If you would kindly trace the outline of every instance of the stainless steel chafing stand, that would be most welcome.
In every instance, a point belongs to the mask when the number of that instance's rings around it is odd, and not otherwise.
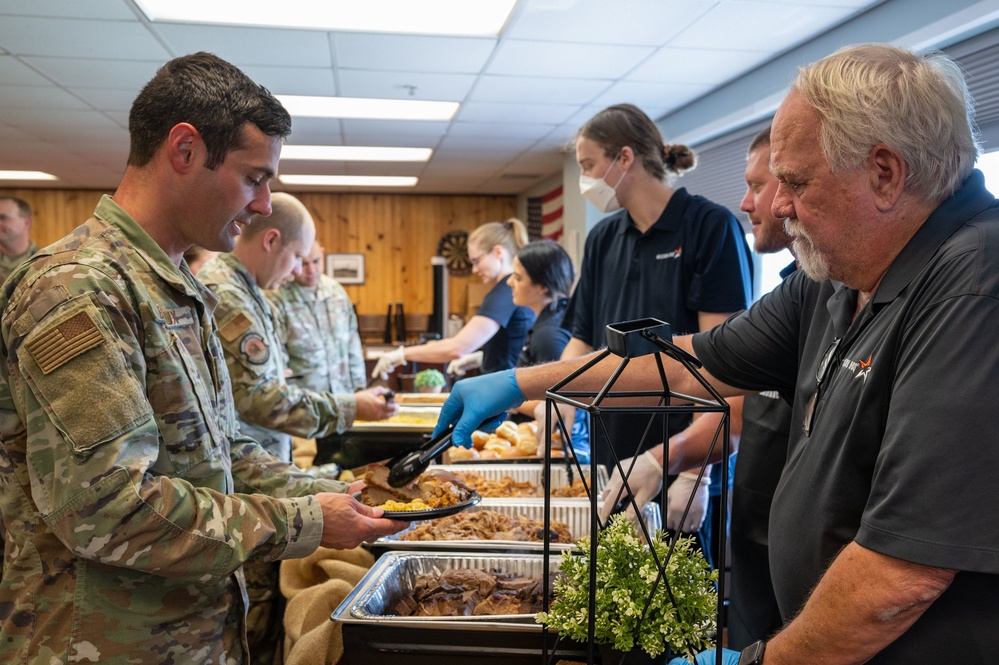
[[[396,615],[393,606],[401,593],[410,588],[417,575],[455,568],[497,569],[522,575],[539,576],[543,567],[541,557],[537,554],[389,552],[377,560],[372,568],[331,615],[331,620],[341,624],[344,650],[341,665],[405,662],[409,665],[443,665],[482,662],[492,665],[518,665],[537,662],[538,655],[554,647],[555,637],[543,631],[532,614],[466,617],[404,617]],[[571,658],[581,659],[585,651],[582,644],[563,644],[559,651]]]
[[[707,455],[701,465],[698,480],[702,478],[712,453],[721,438],[722,460],[728,460],[730,453],[730,425],[729,406],[721,396],[697,371],[702,365],[695,357],[673,344],[670,325],[657,319],[648,318],[612,324],[606,327],[607,348],[591,360],[551,388],[546,395],[547,422],[557,422],[568,462],[576,465],[588,489],[592,507],[590,525],[590,589],[596,588],[597,532],[607,524],[600,523],[597,508],[596,478],[591,471],[587,478],[573,452],[570,429],[566,425],[559,404],[589,412],[591,420],[590,433],[591,459],[597,460],[597,446],[607,446],[618,472],[626,479],[632,470],[623,468],[601,417],[616,414],[632,414],[649,418],[643,437],[635,445],[633,457],[639,453],[649,439],[655,415],[664,414],[662,431],[656,433],[656,442],[668,441],[667,422],[670,415],[705,413],[722,413],[722,418]],[[613,391],[614,386],[632,359],[654,353],[662,390],[644,391]],[[677,362],[698,381],[712,399],[704,399],[673,392],[669,386],[662,360],[663,355]],[[619,364],[598,392],[565,389],[612,354],[622,358]],[[716,539],[717,549],[714,560],[719,571],[716,635],[722,635],[725,623],[724,615],[726,530],[722,528]],[[727,524],[729,464],[721,463],[720,525]],[[593,665],[595,652],[594,635],[595,598],[591,593],[588,611],[589,618],[586,663]],[[659,576],[651,594],[663,591],[673,598],[664,570],[673,550],[672,544],[664,560],[658,562]],[[550,430],[545,437],[546,450],[544,484],[549,487],[552,443]],[[620,399],[656,398],[656,406],[614,406]],[[543,548],[544,578],[546,586],[549,581],[550,540],[546,537]],[[545,651],[544,663],[554,663],[562,648],[557,638],[553,648]],[[639,508],[629,485],[624,483],[625,505],[629,504],[638,512]],[[667,446],[660,505],[666,505],[666,471],[669,467]],[[550,493],[545,494],[545,532],[550,530]],[[642,533],[648,542],[654,532],[644,520],[640,520]],[[548,611],[549,589],[544,589],[544,610]],[[722,650],[717,648],[715,664],[722,665]],[[680,521],[684,522],[692,504],[692,495]]]

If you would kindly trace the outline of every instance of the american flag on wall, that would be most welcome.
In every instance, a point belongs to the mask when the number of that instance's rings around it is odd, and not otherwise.
[[[543,239],[559,240],[563,233],[563,189],[561,185],[540,197],[529,197],[527,203],[529,236],[532,240]]]

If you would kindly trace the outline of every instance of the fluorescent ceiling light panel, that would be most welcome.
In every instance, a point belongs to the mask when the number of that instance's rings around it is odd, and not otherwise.
[[[461,105],[457,102],[448,102],[413,100],[352,98],[339,97],[276,95],[277,98],[292,116],[308,117],[379,119],[450,121]]]
[[[26,171],[0,170],[0,180],[58,180],[55,176],[44,172],[36,171]]]
[[[434,151],[428,148],[382,147],[295,145],[284,145],[282,149],[281,160],[314,160],[337,161],[371,161],[394,162],[427,162]]]
[[[164,21],[271,27],[414,34],[476,36],[497,36],[507,21],[517,0],[328,0],[321,2],[314,0],[285,0],[277,4],[269,0],[136,0],[136,4],[151,21]]]
[[[387,187],[414,187],[417,183],[419,178],[413,177],[380,176],[312,175],[281,175],[277,178],[283,183],[289,185],[324,186],[356,186]]]

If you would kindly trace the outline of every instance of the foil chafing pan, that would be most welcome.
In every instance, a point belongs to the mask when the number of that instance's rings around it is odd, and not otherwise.
[[[544,543],[506,540],[460,540],[414,541],[402,540],[402,536],[414,529],[414,525],[403,531],[377,539],[370,547],[375,550],[446,551],[497,551],[535,553],[543,553]],[[551,500],[550,516],[552,520],[566,523],[574,540],[590,534],[590,501],[586,499],[568,499],[558,498]],[[542,521],[544,514],[544,498],[517,498],[513,499],[484,499],[478,505],[467,508],[466,513],[487,509],[510,515],[523,515],[533,520]],[[651,533],[661,528],[662,520],[658,504],[650,502],[643,507],[641,515]],[[549,551],[558,552],[572,548],[574,544],[551,543]]]
[[[541,626],[535,623],[533,614],[445,617],[406,617],[395,614],[394,606],[403,595],[412,591],[417,577],[422,574],[438,574],[451,569],[477,569],[506,572],[540,579],[543,575],[543,557],[539,555],[397,552],[389,552],[379,558],[355,589],[332,614],[331,619],[345,623],[373,623],[396,626],[424,627],[445,625],[449,628],[480,630],[488,626],[541,632]],[[550,572],[558,571],[558,556],[549,559]]]

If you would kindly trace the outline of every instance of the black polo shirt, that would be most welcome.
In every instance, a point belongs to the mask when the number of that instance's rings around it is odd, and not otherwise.
[[[641,234],[625,209],[603,220],[588,234],[579,279],[563,323],[574,336],[597,350],[605,346],[605,328],[608,324],[653,316],[670,323],[675,334],[699,331],[697,312],[735,312],[744,309],[751,300],[752,277],[750,252],[740,225],[728,210],[699,196],[691,196],[682,188],[675,191],[659,219],[647,232]]]
[[[480,373],[488,373],[513,368],[528,332],[536,317],[530,308],[514,305],[512,291],[506,282],[507,276],[500,280],[486,295],[476,314],[491,319],[500,326],[496,334],[482,346],[483,360]]]
[[[517,361],[516,367],[524,367],[558,360],[570,337],[569,331],[565,329],[561,325],[567,306],[567,300],[561,300],[556,303],[555,309],[546,306],[538,315],[532,327],[529,331]]]
[[[911,628],[870,663],[916,663],[938,653],[950,662],[989,662],[995,658],[993,630],[999,623],[999,530],[996,517],[999,485],[992,476],[999,465],[999,356],[993,347],[999,316],[999,207],[976,170],[958,192],[934,211],[890,267],[870,304],[851,322],[857,292],[831,282],[814,283],[799,271],[747,312],[694,339],[695,350],[709,372],[731,385],[755,389],[775,389],[795,395],[788,458],[775,496],[770,519],[770,556],[776,594],[785,620],[792,619],[839,550],[853,540],[864,547],[900,559],[960,571],[951,585]],[[811,436],[802,434],[803,409],[816,385],[816,367],[835,338],[840,338],[820,394]]]

